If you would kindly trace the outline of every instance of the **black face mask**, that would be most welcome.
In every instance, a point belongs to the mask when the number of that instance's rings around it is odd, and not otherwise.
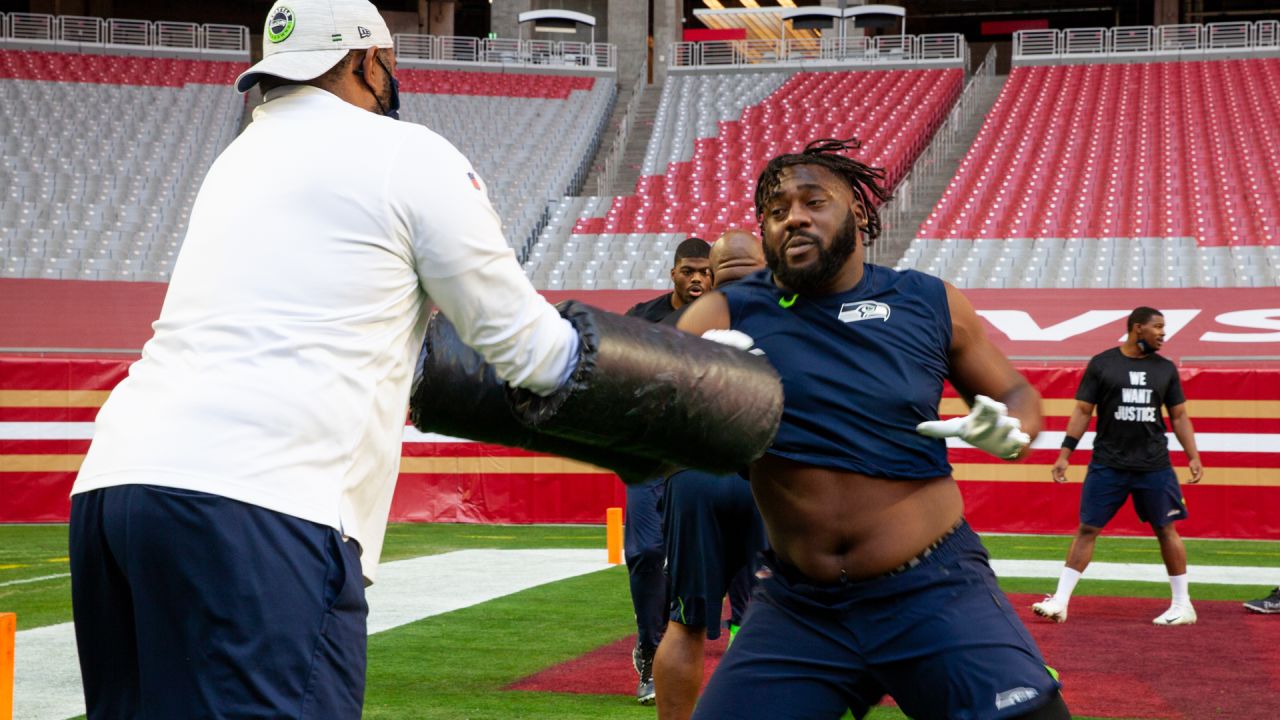
[[[366,84],[370,89],[381,113],[385,116],[398,120],[399,118],[400,101],[398,89],[398,81],[376,54],[374,59],[384,71],[388,79],[387,90],[389,97],[385,108],[380,96],[365,79]],[[364,77],[362,66],[357,66],[354,74]]]
[[[1138,339],[1135,344],[1139,350],[1144,356],[1156,353],[1158,351],[1142,339]]]

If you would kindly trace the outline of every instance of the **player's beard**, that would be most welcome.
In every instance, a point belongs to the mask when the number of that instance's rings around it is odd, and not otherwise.
[[[848,214],[828,247],[824,247],[818,240],[813,239],[818,255],[818,260],[802,268],[791,267],[787,262],[786,256],[774,250],[766,243],[764,249],[767,264],[774,275],[787,289],[802,294],[815,294],[823,292],[831,283],[852,254],[856,251],[858,241],[856,224],[852,212]]]

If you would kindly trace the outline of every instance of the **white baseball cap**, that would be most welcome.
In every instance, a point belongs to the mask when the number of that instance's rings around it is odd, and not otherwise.
[[[263,59],[236,78],[236,90],[247,93],[265,74],[295,81],[313,80],[334,67],[350,50],[393,46],[392,38],[385,22],[374,5],[366,0],[278,0],[268,12],[263,33]]]

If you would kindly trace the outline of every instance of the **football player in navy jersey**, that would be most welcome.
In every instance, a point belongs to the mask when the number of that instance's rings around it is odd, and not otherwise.
[[[946,437],[957,437],[1007,460],[1020,458],[1042,425],[1039,395],[991,343],[965,296],[936,277],[864,264],[865,245],[879,234],[880,222],[872,201],[887,197],[878,184],[884,174],[844,155],[858,148],[857,141],[824,140],[769,162],[758,179],[755,203],[769,268],[695,302],[680,320],[679,328],[763,354],[779,371],[786,399],[781,426],[770,450],[749,469],[750,481],[772,546],[741,629],[694,712],[694,718],[839,718],[847,708],[859,719],[887,693],[913,718],[1023,718],[1044,720],[1070,717],[1056,679],[996,582],[982,544],[963,519],[963,501],[947,460]],[[967,417],[939,421],[937,412],[944,381],[950,381],[974,407]]]

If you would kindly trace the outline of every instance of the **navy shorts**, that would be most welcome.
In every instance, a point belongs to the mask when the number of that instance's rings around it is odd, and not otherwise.
[[[146,485],[124,485],[73,495],[70,528],[70,563],[75,630],[89,720],[123,718],[360,718],[365,682],[367,610],[357,544],[330,528],[248,504],[208,494]]]
[[[666,629],[667,580],[664,570],[665,552],[663,547],[662,508],[666,483],[664,478],[655,478],[641,483],[627,485],[624,534],[624,555],[629,574],[629,584],[636,618],[638,643],[647,648],[656,648]]]
[[[1176,474],[1172,468],[1147,472],[1116,469],[1092,462],[1088,468],[1082,492],[1080,512],[1080,523],[1102,529],[1110,521],[1129,496],[1133,497],[1133,506],[1140,521],[1159,528],[1187,517],[1187,509]]]
[[[667,554],[667,570],[670,586],[670,619],[687,626],[705,628],[708,639],[719,638],[723,597],[744,566],[755,572],[760,552],[767,547],[765,531],[748,482],[738,474],[719,476],[697,470],[682,470],[668,478],[664,506],[664,542]]]
[[[859,719],[886,694],[892,695],[906,715],[919,720],[989,720],[1022,716],[1052,699],[1060,686],[1047,669],[1039,651],[997,584],[984,547],[967,524],[963,524],[917,565],[900,573],[858,582],[815,585],[770,557],[741,628],[713,675],[693,717],[697,720],[728,718],[836,720],[848,709]]]

